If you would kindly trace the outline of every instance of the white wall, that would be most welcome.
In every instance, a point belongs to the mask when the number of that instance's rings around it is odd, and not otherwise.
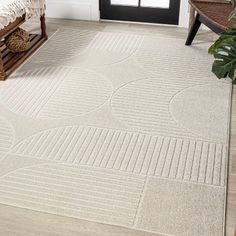
[[[180,11],[179,26],[182,27],[188,27],[189,23],[189,7],[188,0],[181,0]]]
[[[91,20],[98,21],[99,19],[99,0],[47,0],[47,17],[60,18],[72,19]],[[181,0],[180,15],[180,19],[179,26],[182,27],[188,27],[188,19],[189,11],[188,0]]]
[[[87,20],[91,20],[98,21],[99,19],[99,1],[97,0],[46,0],[47,8],[46,14],[48,17],[57,18],[74,19]]]

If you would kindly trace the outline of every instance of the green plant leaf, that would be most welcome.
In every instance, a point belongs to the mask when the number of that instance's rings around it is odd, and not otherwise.
[[[228,39],[232,37],[232,35],[227,35],[224,34],[220,35],[219,39],[216,40],[214,44],[210,47],[208,51],[210,53],[208,54],[213,54],[218,53],[216,52],[220,49],[218,48],[221,48],[223,43],[224,43],[226,39]]]
[[[231,37],[236,35],[236,26],[234,26],[221,33],[219,37],[215,42],[209,49],[208,52],[209,54],[213,54],[217,53],[217,52],[222,45],[223,44],[225,43],[227,39],[231,38]]]
[[[219,39],[215,42],[209,50],[210,53],[214,55],[215,60],[212,67],[212,71],[219,79],[227,77],[227,76],[232,79],[233,83],[236,83],[235,81],[236,79],[235,75],[236,65],[236,36],[230,35],[221,35]]]
[[[229,28],[225,31],[220,34],[222,35],[235,35],[236,31],[236,25],[233,26]]]

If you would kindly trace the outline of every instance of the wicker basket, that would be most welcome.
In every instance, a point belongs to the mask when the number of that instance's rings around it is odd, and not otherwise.
[[[24,52],[28,49],[29,43],[29,34],[24,30],[20,28],[18,28],[11,34],[6,38],[5,43],[6,47],[12,52],[15,53]]]

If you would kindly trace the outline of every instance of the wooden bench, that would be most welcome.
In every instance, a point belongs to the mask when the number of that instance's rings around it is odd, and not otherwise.
[[[38,48],[47,40],[45,17],[44,15],[40,17],[41,27],[41,34],[37,35],[38,34],[30,34],[30,42],[29,47],[27,51],[22,53],[11,53],[6,47],[4,41],[5,37],[12,33],[12,32],[25,22],[26,18],[24,14],[23,16],[18,18],[12,23],[11,23],[0,31],[0,80],[4,80],[31,55]]]
[[[222,32],[233,25],[236,24],[236,20],[230,20],[232,21],[228,21],[229,15],[234,8],[234,7],[231,3],[226,1],[222,2],[216,1],[210,0],[212,1],[196,0],[190,0],[189,2],[190,4],[197,13],[194,21],[190,30],[186,41],[186,45],[191,45],[198,31],[200,26],[202,23],[204,24],[217,34]]]

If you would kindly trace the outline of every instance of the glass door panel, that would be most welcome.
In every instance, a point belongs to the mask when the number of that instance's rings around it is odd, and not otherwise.
[[[131,6],[137,6],[138,8],[139,4],[139,0],[111,0],[111,5],[116,5]]]
[[[147,7],[162,8],[169,8],[170,4],[170,1],[168,0],[141,0],[141,2],[140,6],[143,7]]]
[[[156,23],[172,24],[177,25],[179,21],[180,0],[100,0],[100,9],[101,19],[129,21]]]

